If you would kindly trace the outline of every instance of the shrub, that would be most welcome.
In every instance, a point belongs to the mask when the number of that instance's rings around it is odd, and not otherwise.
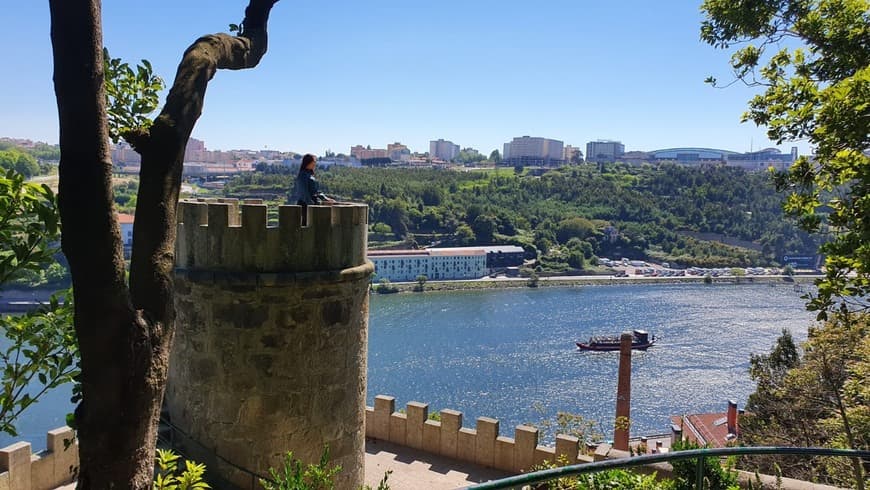
[[[738,489],[737,474],[731,467],[724,469],[718,457],[708,457],[703,459],[705,488],[716,489]],[[673,468],[672,479],[672,490],[690,490],[694,488],[698,462],[697,458],[677,460],[671,462]],[[699,445],[693,442],[682,440],[672,445],[671,451],[699,449]]]
[[[206,469],[205,465],[185,460],[185,470],[178,475],[178,463],[181,457],[170,450],[157,449],[157,469],[153,486],[154,490],[185,490],[206,489],[211,488],[207,483],[202,480]]]
[[[342,469],[340,465],[329,465],[329,447],[325,446],[318,464],[309,464],[305,465],[300,461],[294,458],[292,451],[286,454],[283,468],[281,473],[271,467],[269,473],[273,481],[259,480],[265,490],[331,490],[335,488],[335,478]],[[392,470],[388,470],[378,485],[375,490],[389,490],[390,488],[387,482]],[[372,490],[370,486],[364,485],[359,490]]]
[[[532,486],[533,490],[665,490],[670,488],[668,481],[657,482],[655,474],[647,475],[636,474],[624,469],[615,469],[569,477],[565,477]],[[532,471],[551,469],[567,465],[567,461],[563,455],[554,463],[546,461],[542,464],[533,467]]]

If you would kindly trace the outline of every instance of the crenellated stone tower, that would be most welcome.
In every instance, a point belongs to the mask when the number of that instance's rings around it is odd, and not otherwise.
[[[177,325],[166,398],[172,423],[186,435],[176,435],[176,442],[190,455],[208,464],[210,469],[241,488],[249,488],[256,479],[242,469],[266,476],[270,467],[280,468],[288,450],[304,462],[318,462],[325,443],[329,445],[332,462],[342,466],[336,488],[355,488],[363,483],[364,429],[369,281],[374,268],[366,258],[367,232],[367,205],[308,206],[304,227],[301,206],[278,206],[278,226],[267,226],[267,206],[216,199],[208,202],[180,202],[176,253],[176,293]]]

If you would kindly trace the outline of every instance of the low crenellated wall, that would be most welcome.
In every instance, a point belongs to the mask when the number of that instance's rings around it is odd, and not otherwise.
[[[35,455],[31,453],[31,445],[27,442],[18,442],[4,448],[0,449],[0,490],[50,490],[66,484],[74,482],[78,472],[78,444],[75,439],[74,431],[67,426],[47,432],[47,449]]]
[[[490,437],[498,431],[498,421],[484,417],[478,418],[476,429],[462,428],[462,413],[450,409],[441,410],[441,422],[428,420],[428,405],[416,402],[407,404],[407,413],[395,413],[395,398],[386,396],[377,396],[374,408],[366,407],[366,437],[386,440],[402,446],[411,446],[407,443],[409,431],[420,450],[463,461],[486,464],[492,456],[492,466],[509,472],[518,473],[545,460],[552,461],[560,454],[566,455],[577,454],[577,438],[558,435],[556,448],[539,446],[537,429],[526,426],[517,426],[514,438]],[[50,490],[74,482],[78,471],[78,445],[74,438],[74,431],[67,426],[47,432],[47,450],[35,455],[31,455],[31,445],[26,442],[15,443],[0,450],[0,490]],[[780,488],[786,490],[839,490],[835,487],[786,478],[739,471],[739,478],[742,483],[762,481],[766,488]],[[593,457],[578,454],[574,463],[629,457],[627,452],[611,450],[609,445],[601,445]],[[645,471],[657,470],[660,476],[670,476],[670,465],[656,464]]]
[[[547,461],[553,462],[562,457],[570,464],[593,461],[593,457],[580,453],[580,442],[575,436],[557,435],[555,447],[539,446],[539,432],[537,428],[524,425],[517,426],[513,437],[499,436],[499,421],[488,417],[477,417],[475,428],[463,427],[463,413],[449,409],[441,409],[440,421],[428,420],[428,404],[416,402],[407,403],[405,413],[396,412],[395,397],[377,395],[374,407],[366,407],[366,436],[458,460],[516,473],[527,471],[534,466]]]
[[[366,263],[368,207],[356,204],[339,204],[328,206],[281,206],[277,208],[278,226],[267,226],[267,206],[253,201],[238,202],[234,199],[179,201],[177,220],[176,267],[185,270],[227,271],[253,273],[336,271]]]
[[[612,459],[631,458],[631,452],[613,449],[609,444],[599,444],[591,456],[581,451],[580,441],[576,437],[557,434],[555,447],[539,446],[539,430],[531,426],[519,425],[515,428],[515,438],[499,436],[499,421],[488,417],[477,417],[475,429],[463,427],[463,413],[449,409],[440,410],[440,421],[428,420],[428,404],[413,401],[406,404],[405,413],[396,412],[395,397],[377,395],[374,407],[365,407],[366,438],[378,439],[464,462],[490,467],[513,473],[529,472],[530,468],[545,461],[554,462],[564,457],[568,464],[579,464]],[[761,480],[766,488],[777,488],[785,490],[840,490],[836,487],[787,478],[781,478],[738,470],[738,479],[743,486]],[[636,467],[632,471],[649,474],[656,472],[659,478],[671,478],[672,466],[666,462]]]

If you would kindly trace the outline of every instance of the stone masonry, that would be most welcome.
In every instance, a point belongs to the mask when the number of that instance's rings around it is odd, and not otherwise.
[[[166,397],[172,423],[184,434],[176,438],[183,449],[233,484],[247,489],[257,482],[249,472],[267,477],[269,468],[281,468],[287,451],[305,462],[316,463],[328,444],[332,462],[342,466],[336,488],[355,488],[363,483],[365,399],[369,279],[374,267],[366,259],[367,206],[362,205],[308,206],[307,226],[301,226],[303,207],[279,206],[277,227],[267,227],[267,206],[229,202],[180,202],[176,263],[177,328]]]

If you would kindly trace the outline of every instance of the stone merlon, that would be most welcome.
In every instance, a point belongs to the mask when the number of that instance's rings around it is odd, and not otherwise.
[[[337,271],[366,265],[368,207],[361,204],[341,204],[330,206],[278,206],[278,226],[267,226],[267,207],[262,204],[239,203],[235,200],[181,201],[178,208],[178,230],[176,246],[176,267],[181,270],[195,271],[200,270],[248,273],[293,273]],[[303,213],[307,213],[307,226],[303,226]]]

